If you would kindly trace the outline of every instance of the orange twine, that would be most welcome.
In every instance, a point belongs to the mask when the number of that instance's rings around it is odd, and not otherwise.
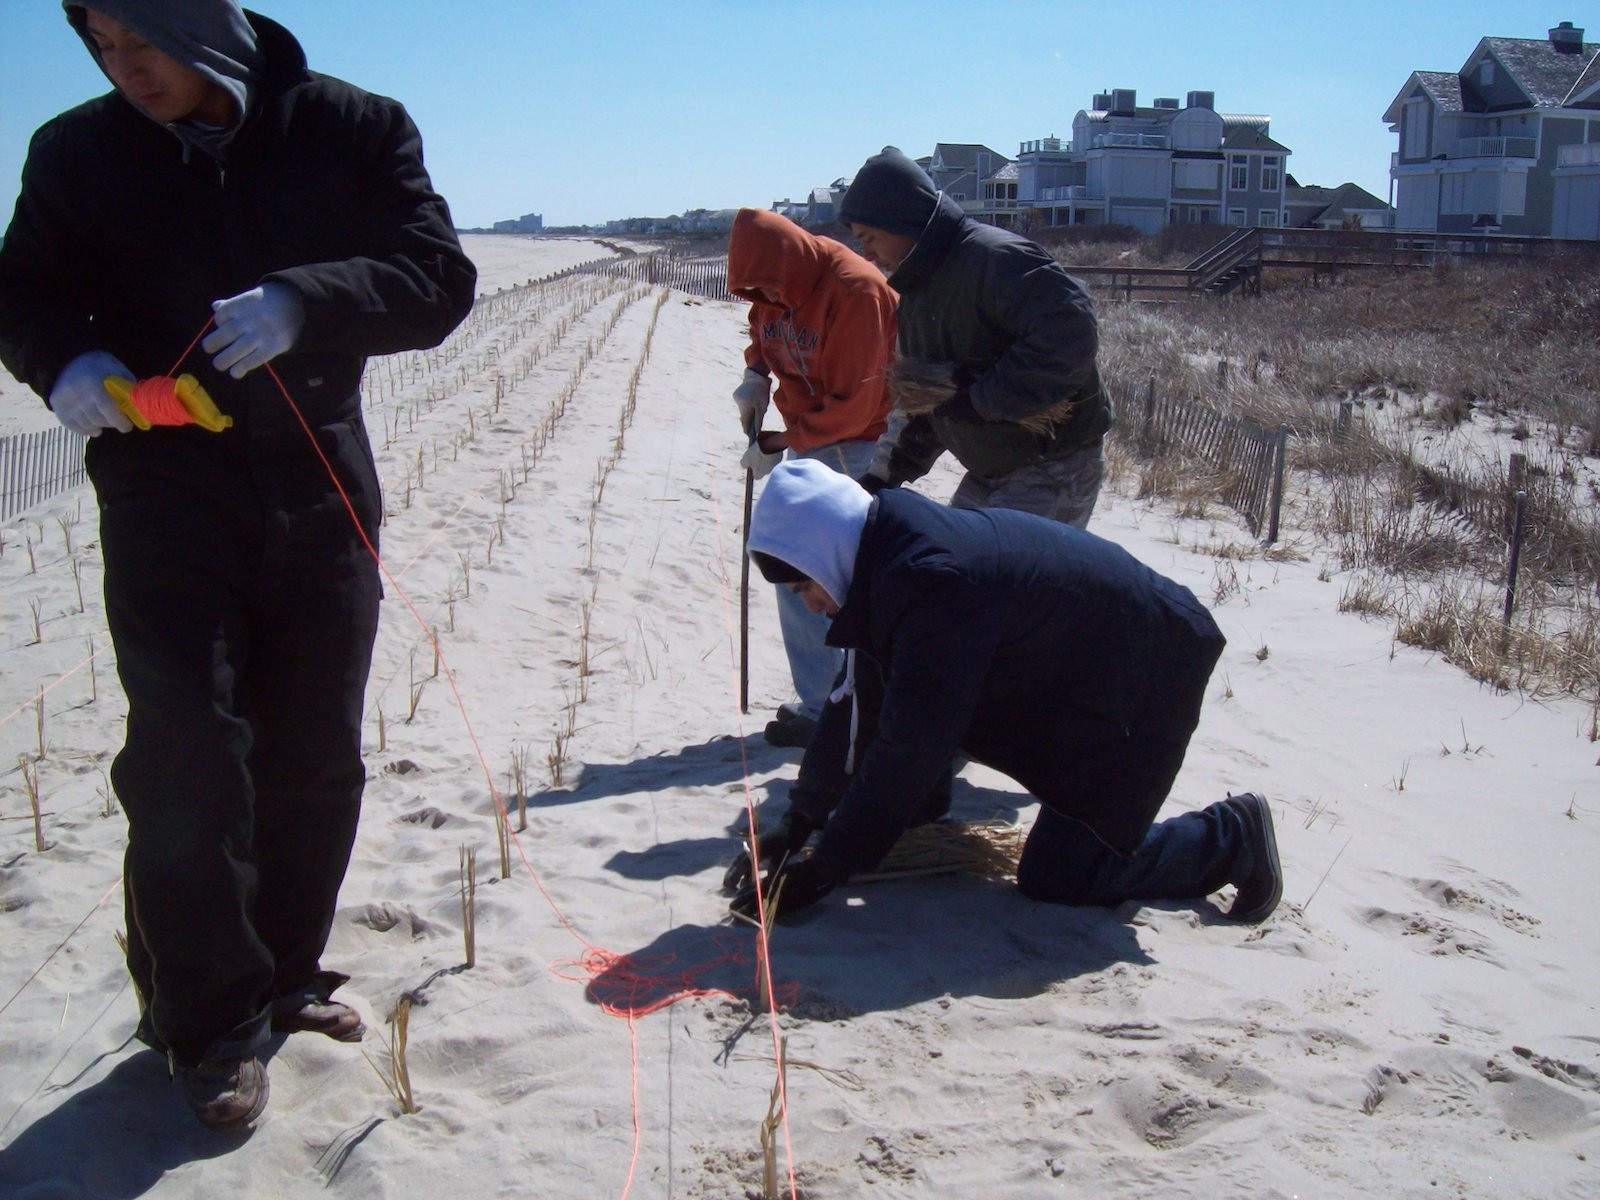
[[[136,381],[128,400],[152,426],[178,426],[194,424],[195,419],[179,399],[176,390],[177,380],[169,375]]]

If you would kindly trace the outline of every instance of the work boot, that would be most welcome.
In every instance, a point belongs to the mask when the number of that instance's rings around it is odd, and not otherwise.
[[[1245,831],[1246,843],[1229,881],[1237,886],[1236,895],[1229,912],[1230,918],[1244,923],[1257,924],[1270,916],[1281,900],[1283,880],[1272,816],[1266,799],[1257,792],[1228,797],[1221,803],[1235,810]]]
[[[316,1032],[342,1042],[360,1042],[364,1036],[365,1026],[359,1014],[351,1006],[332,1000],[307,1002],[297,1007],[274,1009],[272,1020],[272,1029],[277,1033]]]
[[[259,1118],[267,1104],[269,1089],[266,1067],[258,1057],[246,1058],[215,1058],[179,1068],[179,1077],[186,1100],[201,1124],[214,1131],[227,1131],[244,1128]]]
[[[778,710],[776,717],[765,726],[764,739],[771,745],[778,747],[804,748],[808,746],[817,728],[816,720],[787,705],[782,705]]]

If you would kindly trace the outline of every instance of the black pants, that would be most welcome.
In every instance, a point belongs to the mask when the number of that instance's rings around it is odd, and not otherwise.
[[[266,440],[160,430],[94,439],[88,461],[100,501],[107,615],[129,709],[125,745],[113,764],[112,782],[130,823],[125,869],[130,970],[146,1007],[141,1036],[187,1063],[211,1055],[242,1057],[266,1040],[273,1003],[322,997],[344,979],[319,967],[356,830],[365,772],[360,752],[362,708],[381,594],[376,567],[305,438]],[[360,417],[318,429],[318,436],[369,529],[374,531],[381,501]]]

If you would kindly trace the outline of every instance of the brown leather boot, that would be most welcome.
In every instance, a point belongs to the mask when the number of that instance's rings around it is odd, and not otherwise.
[[[360,1042],[366,1032],[361,1017],[351,1006],[336,1001],[328,1000],[321,1002],[309,1002],[296,1009],[278,1010],[273,1013],[272,1026],[275,1032],[285,1033],[300,1032],[317,1032],[343,1042]]]
[[[179,1068],[179,1077],[187,1103],[201,1124],[212,1130],[223,1131],[244,1128],[259,1118],[268,1101],[269,1084],[265,1065],[256,1057],[240,1059],[206,1059],[197,1064]]]

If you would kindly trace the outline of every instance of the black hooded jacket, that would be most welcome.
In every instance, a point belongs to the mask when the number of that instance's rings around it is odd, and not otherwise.
[[[295,37],[270,19],[251,13],[263,70],[242,124],[215,159],[147,117],[114,91],[48,121],[33,137],[15,212],[0,249],[0,362],[45,398],[65,364],[86,351],[107,350],[141,378],[167,373],[211,317],[210,303],[274,280],[294,287],[304,304],[305,325],[297,346],[272,364],[313,426],[359,417],[359,384],[366,357],[439,344],[465,317],[473,301],[476,272],[459,245],[445,201],[434,190],[423,164],[420,136],[401,104],[309,70]],[[237,424],[223,439],[293,431],[290,415],[264,370],[238,381],[214,371],[198,348],[182,361]],[[133,457],[160,452],[148,435],[93,438],[94,458]]]
[[[955,201],[937,191],[923,170],[896,149],[888,148],[863,166],[841,204],[841,219],[917,236],[916,246],[888,280],[899,295],[899,350],[904,357],[954,365],[957,398],[932,413],[913,418],[900,433],[889,467],[891,484],[920,478],[945,448],[980,478],[995,480],[1020,467],[1096,445],[1110,425],[1110,409],[1096,365],[1097,329],[1092,303],[1083,288],[1040,246],[1010,231],[972,220]],[[1077,402],[1069,418],[1044,435],[1016,423],[1069,400]]]
[[[880,491],[863,527],[846,597],[829,630],[828,644],[867,654],[883,669],[885,690],[875,738],[864,747],[837,807],[825,795],[796,788],[794,806],[823,832],[815,853],[840,876],[874,867],[907,827],[958,750],[1018,781],[1044,804],[1083,823],[1120,854],[1133,853],[1165,797],[1137,786],[1138,764],[1147,757],[1180,755],[1198,721],[1206,682],[1225,643],[1214,621],[1189,590],[1147,568],[1114,543],[1055,521],[1006,509],[961,510],[939,505],[908,489]],[[1089,786],[1082,767],[1099,765]]]

